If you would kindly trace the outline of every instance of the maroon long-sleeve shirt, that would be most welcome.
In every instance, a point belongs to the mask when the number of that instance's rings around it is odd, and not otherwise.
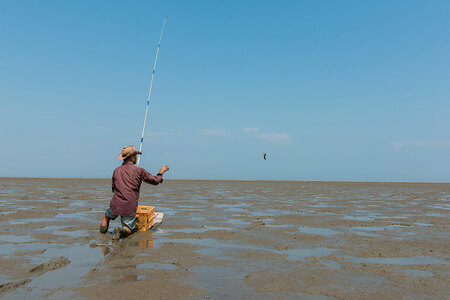
[[[131,216],[135,215],[137,209],[140,189],[142,181],[151,184],[156,185],[163,182],[162,174],[158,174],[154,176],[142,168],[135,166],[132,162],[128,161],[123,163],[122,165],[114,170],[112,178],[112,190],[114,194],[110,203],[110,207],[113,213],[120,216]]]

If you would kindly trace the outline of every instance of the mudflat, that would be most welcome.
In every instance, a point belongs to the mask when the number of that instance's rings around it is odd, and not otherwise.
[[[163,224],[155,230],[140,232],[120,241],[111,241],[111,233],[119,221],[112,222],[108,234],[99,234],[99,224],[111,197],[110,179],[58,179],[0,178],[0,297],[6,299],[31,298],[68,298],[109,299],[113,298],[190,299],[362,299],[447,298],[450,293],[450,233],[449,228],[450,184],[440,183],[277,182],[271,181],[211,181],[167,180],[160,186],[142,185],[140,204],[153,206],[165,215]]]

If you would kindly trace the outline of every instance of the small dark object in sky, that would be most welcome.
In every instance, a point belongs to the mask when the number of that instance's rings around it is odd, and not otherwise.
[[[264,156],[264,160],[266,160],[266,155],[268,154],[264,153],[263,158]]]

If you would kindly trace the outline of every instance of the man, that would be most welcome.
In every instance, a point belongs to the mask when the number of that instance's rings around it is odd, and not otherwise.
[[[109,227],[109,222],[120,216],[121,220],[122,228],[115,228],[113,239],[117,239],[125,237],[131,234],[135,230],[136,213],[138,202],[141,183],[143,181],[149,184],[157,185],[163,182],[163,174],[170,169],[165,165],[161,168],[156,176],[154,176],[142,168],[135,166],[138,154],[141,155],[142,153],[136,150],[134,146],[127,146],[122,149],[122,153],[118,156],[119,160],[123,160],[123,164],[114,170],[112,178],[112,190],[114,194],[107,210],[101,223],[100,228],[100,233],[106,233]]]

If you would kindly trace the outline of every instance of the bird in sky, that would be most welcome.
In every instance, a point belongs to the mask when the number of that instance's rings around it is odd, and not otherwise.
[[[263,156],[264,160],[266,160],[266,155],[268,154],[264,153]]]

